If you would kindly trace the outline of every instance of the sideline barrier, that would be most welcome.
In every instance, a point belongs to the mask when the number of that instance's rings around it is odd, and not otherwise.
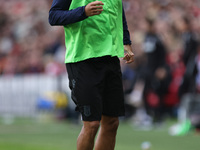
[[[67,95],[69,99],[70,97],[70,91],[68,87],[68,79],[66,74],[59,76],[36,75],[28,75],[11,77],[7,76],[0,76],[0,116],[9,115],[17,116],[22,117],[28,117],[35,116],[37,113],[37,101],[39,97],[45,93],[50,91],[53,92],[58,92],[56,91],[65,92]],[[70,99],[69,101],[69,105],[73,105]]]

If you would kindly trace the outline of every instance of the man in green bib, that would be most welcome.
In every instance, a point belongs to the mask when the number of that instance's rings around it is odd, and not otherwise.
[[[124,107],[124,103],[122,81],[120,62],[118,57],[123,57],[127,64],[133,62],[133,57],[134,55],[132,51],[130,38],[122,5],[122,0],[104,0],[100,1],[86,0],[53,0],[52,6],[49,13],[49,23],[52,25],[64,25],[66,50],[65,61],[69,79],[69,86],[71,90],[71,96],[76,105],[76,110],[82,114],[83,126],[77,141],[77,150],[91,150],[95,147],[95,150],[113,150],[115,146],[115,142],[119,121],[118,117],[123,116],[125,112]],[[94,141],[95,137],[99,128],[100,125],[100,130],[95,143]]]

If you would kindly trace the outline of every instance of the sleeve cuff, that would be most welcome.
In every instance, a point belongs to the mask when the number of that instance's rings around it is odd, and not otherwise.
[[[87,15],[86,17],[85,11],[85,7],[87,6],[82,6],[82,13],[81,17],[82,15],[82,19],[85,19],[89,17]]]

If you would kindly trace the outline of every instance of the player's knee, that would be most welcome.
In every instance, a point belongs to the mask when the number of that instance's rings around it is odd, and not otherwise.
[[[111,131],[115,131],[114,132],[118,129],[119,124],[119,120],[115,118],[111,119],[110,123]]]
[[[96,135],[97,132],[100,125],[100,122],[98,121],[90,121],[92,122],[88,122],[84,124],[84,128],[87,133],[91,135]]]
[[[93,121],[89,123],[89,125],[90,129],[97,130],[98,130],[99,126],[100,126],[100,122],[98,121]]]
[[[108,131],[109,132],[116,132],[118,128],[119,124],[119,122],[118,118],[111,118],[105,123],[104,124],[104,129]]]

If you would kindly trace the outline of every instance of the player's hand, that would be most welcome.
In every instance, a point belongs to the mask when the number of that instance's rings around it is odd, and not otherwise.
[[[103,10],[103,6],[101,5],[105,5],[100,1],[96,1],[92,2],[87,5],[86,4],[85,11],[86,16],[89,16],[87,17],[97,15],[101,14],[101,13]]]
[[[123,60],[127,61],[124,63],[128,64],[133,62],[134,60],[134,53],[133,53],[131,45],[124,45],[124,49],[125,53],[123,59]]]

